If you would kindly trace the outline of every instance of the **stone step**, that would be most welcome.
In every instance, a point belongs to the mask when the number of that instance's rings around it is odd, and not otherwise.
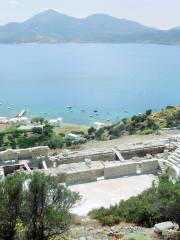
[[[158,161],[160,169],[162,174],[165,174],[166,173],[165,168],[165,166],[162,161]]]
[[[174,164],[177,165],[177,163],[171,156],[169,159],[169,163],[170,162]]]
[[[180,163],[180,160],[177,156],[173,155],[172,155],[169,157],[178,163],[179,161]]]
[[[175,152],[174,154],[180,158],[180,152]]]
[[[115,153],[119,160],[120,161],[122,162],[125,161],[125,160],[118,149],[114,148],[110,149]]]
[[[180,153],[178,152],[174,152],[174,156],[175,155],[180,158]]]

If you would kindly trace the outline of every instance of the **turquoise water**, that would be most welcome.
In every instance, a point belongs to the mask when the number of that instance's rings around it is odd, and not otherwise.
[[[158,110],[168,105],[176,105],[180,104],[180,46],[147,45],[129,44],[75,44],[41,45],[35,44],[33,45],[0,45],[0,101],[2,104],[0,107],[0,115],[14,116],[19,111],[26,107],[30,116],[63,117],[65,122],[91,124],[96,121],[116,121],[120,118],[139,113],[149,109]],[[93,110],[98,110],[100,116],[95,116]],[[68,104],[73,107],[71,112],[67,108]],[[83,108],[86,112],[80,112]]]

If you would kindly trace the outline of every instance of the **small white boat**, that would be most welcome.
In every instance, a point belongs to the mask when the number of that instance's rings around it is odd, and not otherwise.
[[[72,106],[67,106],[67,109],[72,109]]]
[[[15,116],[20,118],[25,116],[26,114],[26,110],[23,110],[18,114]]]

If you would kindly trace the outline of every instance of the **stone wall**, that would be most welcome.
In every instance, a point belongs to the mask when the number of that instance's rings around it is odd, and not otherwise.
[[[90,160],[93,161],[112,161],[116,159],[116,156],[114,152],[110,150],[108,151],[96,153],[92,151],[91,153],[87,154],[82,152],[78,152],[76,156],[76,154],[71,155],[71,154],[66,157],[62,156],[62,155],[60,156],[50,157],[50,161],[48,161],[48,166],[51,167],[53,166],[53,162],[56,162],[57,166],[61,165],[62,164],[68,164],[75,163],[84,162],[86,158],[92,159]]]
[[[48,156],[49,148],[46,146],[42,146],[40,147],[31,148],[25,149],[21,149],[17,150],[9,149],[5,151],[0,152],[0,161],[8,161],[12,160],[31,159],[35,159],[40,156],[44,156],[46,157]]]
[[[62,164],[67,164],[83,162],[87,158],[91,159],[93,161],[104,161],[102,162],[116,160],[117,158],[116,154],[110,149],[98,150],[100,149],[93,149],[88,152],[81,150],[83,151],[70,152],[67,156],[63,156],[62,154],[55,156],[50,157],[48,163],[48,167],[52,167],[54,162],[56,163],[56,167]],[[148,154],[154,156],[157,154],[163,153],[165,149],[165,145],[154,145],[156,146],[142,147],[137,147],[130,149],[123,149],[117,148],[120,152],[123,158],[126,160],[132,159],[134,157],[144,157]]]
[[[18,152],[19,151],[9,149],[8,150],[1,152],[0,153],[0,161],[7,161],[14,160],[18,160],[18,155],[19,157]]]
[[[28,159],[32,158],[32,153],[31,148],[27,148],[29,149],[22,149],[18,150],[18,159]]]
[[[164,153],[165,147],[165,145],[159,145],[157,146],[153,146],[141,148],[137,148],[124,150],[123,148],[123,150],[119,149],[122,155],[126,160],[130,159],[134,157],[145,157],[147,154],[154,155],[162,153]]]
[[[118,166],[109,166],[105,167],[104,172],[104,178],[107,179],[116,178],[120,177],[133,175],[140,174],[153,173],[157,173],[159,166],[158,160],[154,159],[150,159],[152,160],[148,160],[139,162],[125,163]],[[140,170],[139,172],[137,171]]]
[[[70,185],[77,184],[92,182],[97,180],[97,178],[96,173],[92,170],[86,170],[88,171],[78,172],[73,172],[75,173],[71,172],[66,174],[65,176],[65,180],[66,184]]]
[[[159,169],[159,165],[158,160],[154,159],[150,160],[149,160],[141,162],[141,167],[142,165],[141,172],[142,173],[157,173],[158,169]]]
[[[104,172],[104,178],[107,179],[117,178],[119,177],[132,175],[136,174],[136,163],[127,163],[117,166],[110,166],[105,167]]]
[[[39,147],[31,148],[32,159],[36,159],[37,157],[42,156],[47,157],[48,155],[49,149],[50,148],[46,146],[43,146]]]
[[[110,152],[108,153],[103,154],[101,153],[102,154],[97,154],[87,155],[76,157],[70,157],[64,158],[59,161],[58,160],[58,164],[62,164],[75,163],[81,162],[85,160],[85,158],[90,158],[92,162],[93,161],[99,161],[99,160],[103,161],[114,160],[115,158],[115,154]]]
[[[97,161],[92,161],[90,166],[89,166],[84,162],[78,163],[64,164],[59,166],[55,168],[50,168],[46,170],[45,169],[46,174],[54,175],[58,177],[59,182],[64,182],[69,185],[76,184],[86,183],[88,182],[97,181],[98,176],[99,177],[103,177],[106,179],[110,179],[117,178],[125,176],[129,176],[134,175],[152,173],[157,173],[159,166],[158,160],[154,159],[149,159],[151,160],[146,160],[138,162],[132,161],[127,161],[123,162],[117,161],[109,161],[105,162]]]

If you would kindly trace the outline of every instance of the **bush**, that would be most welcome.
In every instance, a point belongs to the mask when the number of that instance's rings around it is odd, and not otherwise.
[[[101,224],[106,225],[113,225],[118,223],[122,221],[130,222],[148,227],[152,227],[156,223],[162,221],[171,221],[176,222],[180,225],[180,214],[179,216],[180,208],[180,181],[175,184],[171,182],[165,177],[161,177],[160,182],[158,187],[153,186],[148,190],[144,191],[143,193],[136,197],[132,197],[126,201],[122,201],[117,205],[111,207],[107,209],[103,208],[97,209],[90,212],[90,216],[100,221]]]
[[[125,235],[125,237],[123,237],[123,240],[151,240],[152,239],[149,235],[142,233],[133,233]]]
[[[56,135],[52,136],[52,137],[48,142],[48,144],[49,148],[54,149],[58,148],[62,148],[64,144],[65,141],[64,138],[63,138],[59,135]]]
[[[32,119],[31,122],[32,123],[43,124],[45,122],[44,118],[40,117],[36,117]]]
[[[32,133],[38,134],[42,134],[43,131],[41,127],[35,127],[33,128],[32,129]]]
[[[17,139],[17,144],[19,148],[26,148],[35,147],[37,142],[39,141],[39,138],[37,137],[30,137],[26,136],[22,136]]]
[[[96,133],[96,129],[94,127],[90,127],[88,130],[88,135],[92,135]]]
[[[69,190],[64,186],[59,184],[56,177],[48,176],[41,173],[35,172],[33,174],[27,175],[20,173],[16,173],[7,177],[2,181],[0,181],[0,239],[5,240],[21,240],[25,239],[42,240],[48,240],[53,239],[58,236],[67,231],[71,221],[71,217],[70,210],[79,199],[79,195]]]

